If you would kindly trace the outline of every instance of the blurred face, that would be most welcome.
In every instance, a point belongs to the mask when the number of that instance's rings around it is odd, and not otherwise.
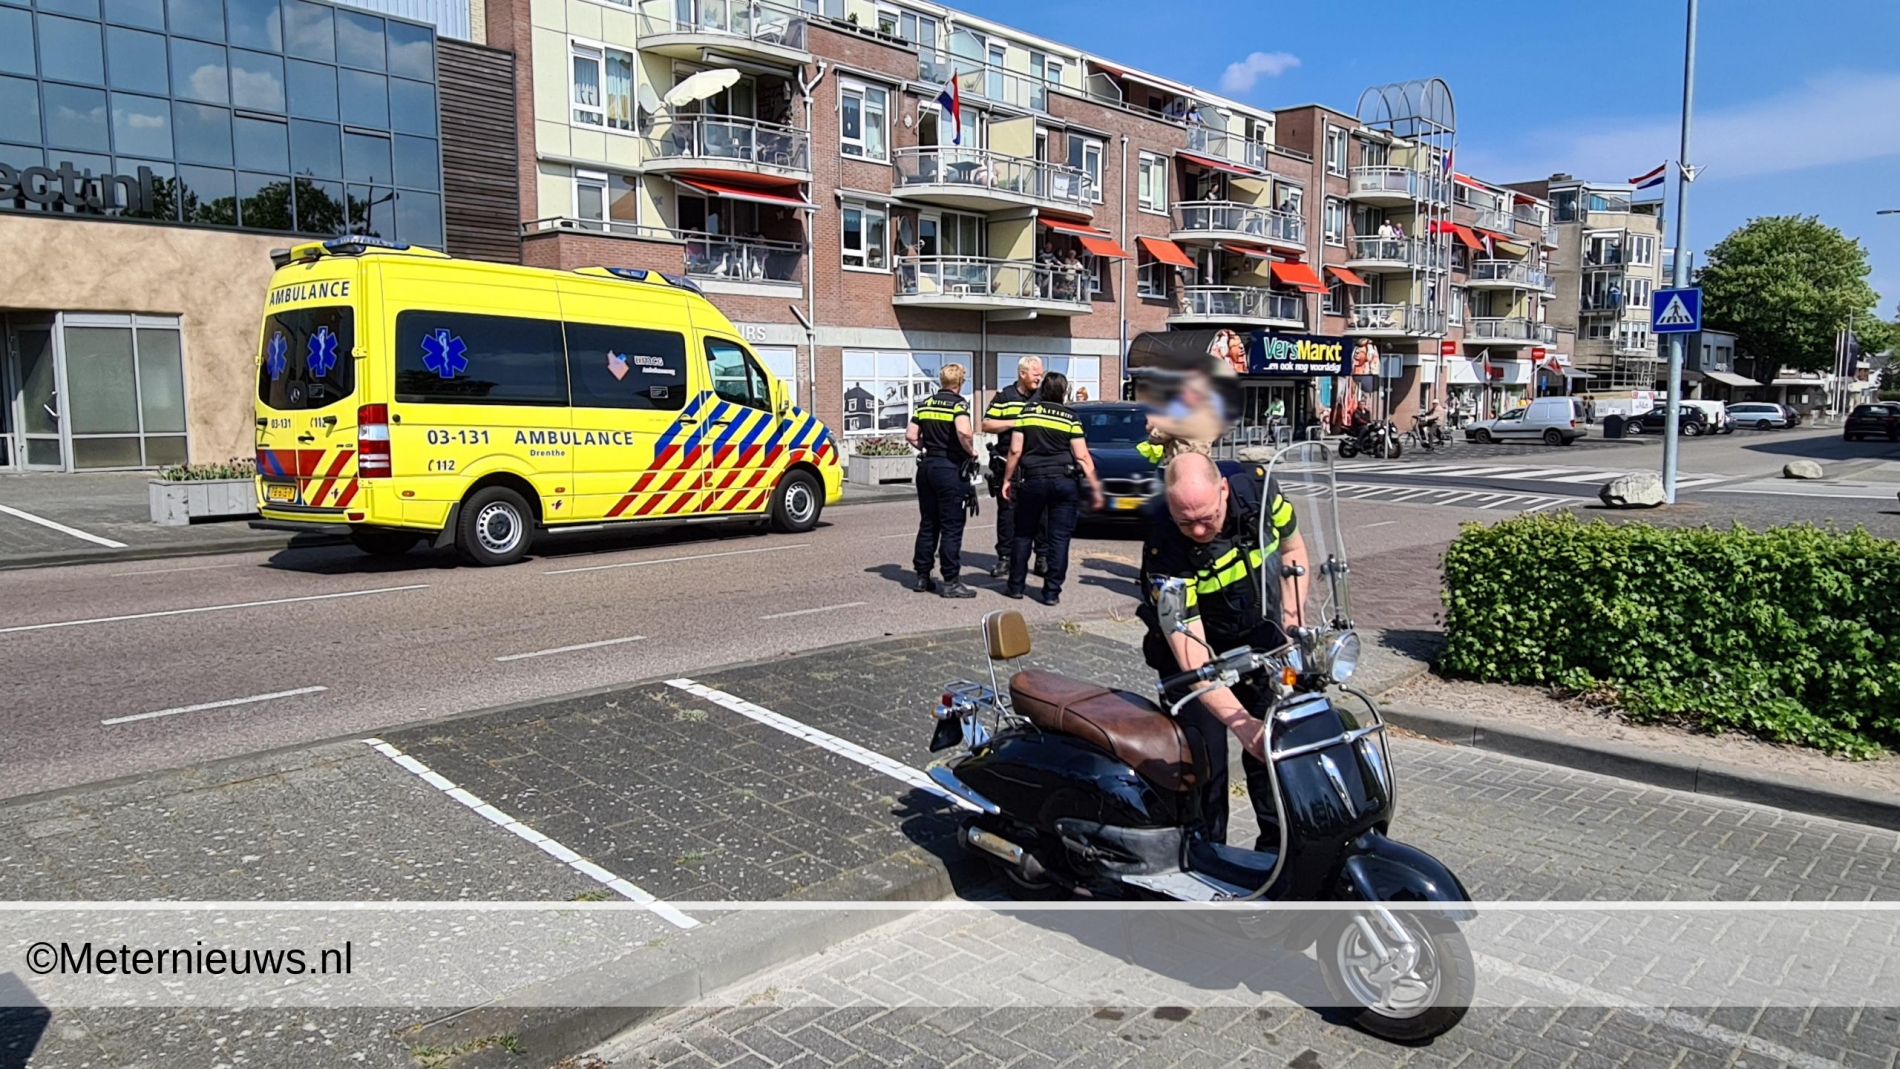
[[[1040,362],[1034,362],[1026,367],[1020,368],[1017,381],[1020,388],[1025,392],[1035,389],[1040,385],[1044,374],[1044,370]]]
[[[1224,480],[1210,485],[1192,487],[1178,487],[1169,495],[1168,504],[1171,517],[1179,530],[1192,541],[1202,544],[1210,542],[1218,535],[1225,521],[1228,489]]]

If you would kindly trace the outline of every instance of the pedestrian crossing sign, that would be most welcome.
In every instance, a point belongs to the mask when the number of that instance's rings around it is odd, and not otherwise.
[[[1652,334],[1693,333],[1700,330],[1701,292],[1699,288],[1657,289],[1652,298]]]

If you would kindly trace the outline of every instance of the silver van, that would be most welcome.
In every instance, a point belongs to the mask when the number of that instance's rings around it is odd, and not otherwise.
[[[1763,430],[1792,426],[1787,414],[1782,405],[1766,402],[1743,402],[1727,405],[1728,412],[1737,425]]]
[[[1465,425],[1464,432],[1468,440],[1480,443],[1510,440],[1539,440],[1549,445],[1569,445],[1588,434],[1581,403],[1573,397],[1541,397],[1492,419],[1479,421]]]

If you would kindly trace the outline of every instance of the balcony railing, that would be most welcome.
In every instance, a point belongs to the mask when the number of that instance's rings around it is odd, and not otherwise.
[[[1186,151],[1229,162],[1264,173],[1268,168],[1267,159],[1268,150],[1266,145],[1227,132],[1199,126],[1189,126],[1186,132]]]
[[[1262,241],[1278,242],[1301,246],[1305,245],[1304,219],[1297,213],[1231,202],[1199,201],[1176,204],[1178,224],[1176,231],[1197,234],[1242,236]]]
[[[678,233],[685,241],[685,270],[688,275],[737,281],[803,282],[803,260],[807,246],[803,243],[686,231]]]
[[[1351,305],[1348,315],[1348,332],[1414,335],[1436,335],[1445,333],[1446,321],[1444,312],[1414,304],[1362,304]]]
[[[1559,244],[1558,228],[1554,225],[1547,225],[1543,228],[1542,237],[1542,244],[1548,248],[1556,248]]]
[[[1513,232],[1513,220],[1510,214],[1501,210],[1486,208],[1474,209],[1474,223],[1480,229],[1492,231],[1510,236]]]
[[[972,257],[937,256],[933,257],[900,257],[896,259],[895,293],[898,298],[911,298],[907,303],[986,305],[991,303],[1046,302],[1079,306],[1079,310],[1088,311],[1091,275],[1055,264]]]
[[[808,22],[802,13],[790,8],[748,0],[645,0],[640,6],[638,24],[640,39],[673,34],[723,36],[802,52],[808,50],[807,37]]]
[[[1522,204],[1514,204],[1512,210],[1512,217],[1517,222],[1541,228],[1544,224],[1543,214],[1536,205]]]
[[[1624,310],[1628,299],[1620,291],[1616,293],[1594,292],[1585,290],[1581,295],[1579,305],[1580,311],[1590,313],[1618,313]]]
[[[717,161],[806,173],[810,171],[810,134],[805,130],[738,117],[714,116],[684,116],[658,121],[644,139],[649,164],[660,161]]]
[[[1471,263],[1467,281],[1473,284],[1485,282],[1505,283],[1522,288],[1544,290],[1553,285],[1546,272],[1536,269],[1525,261],[1507,260],[1476,260]]]
[[[1400,166],[1371,166],[1352,168],[1349,177],[1349,194],[1368,198],[1379,197],[1403,198],[1418,201],[1444,202],[1447,198],[1445,180],[1428,172]]]
[[[1303,325],[1305,321],[1305,302],[1300,295],[1273,291],[1262,287],[1242,286],[1186,286],[1181,291],[1182,301],[1176,316],[1225,321],[1266,320],[1290,324]]]
[[[1095,202],[1094,182],[1086,171],[1059,164],[1001,154],[984,149],[953,147],[914,147],[897,149],[893,154],[898,180],[898,192],[919,187],[940,187],[978,197],[1003,193],[1003,199],[1021,198],[1091,209]]]
[[[1350,262],[1356,264],[1392,265],[1407,268],[1444,270],[1448,261],[1446,250],[1438,243],[1415,238],[1405,239],[1384,238],[1375,236],[1353,236]]]
[[[980,59],[925,49],[919,51],[919,80],[931,86],[946,85],[954,75],[961,96],[979,98],[1039,112],[1047,112],[1051,84],[1044,79],[991,65]]]
[[[1554,328],[1519,317],[1471,317],[1466,320],[1465,335],[1467,340],[1484,341],[1515,342],[1529,344],[1548,344],[1554,342]]]

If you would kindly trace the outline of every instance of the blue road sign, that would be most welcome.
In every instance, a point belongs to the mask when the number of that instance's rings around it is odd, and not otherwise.
[[[1652,334],[1695,333],[1701,329],[1701,292],[1699,288],[1690,287],[1677,289],[1657,289],[1652,296]]]

